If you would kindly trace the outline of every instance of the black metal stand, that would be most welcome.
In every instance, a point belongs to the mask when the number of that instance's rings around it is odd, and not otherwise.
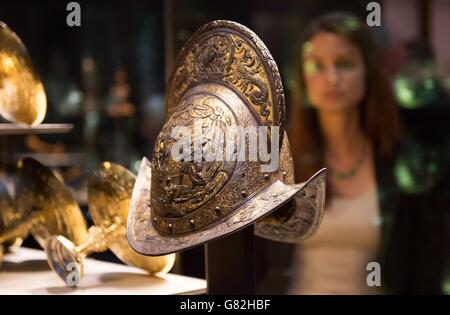
[[[231,294],[240,295],[251,294],[255,294],[255,266],[254,243],[254,228],[252,224],[251,226],[243,230],[232,234],[223,238],[210,242],[205,245],[205,262],[207,286],[207,290],[208,294],[218,294],[222,295]]]

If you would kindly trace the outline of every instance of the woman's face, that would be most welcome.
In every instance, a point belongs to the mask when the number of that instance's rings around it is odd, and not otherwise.
[[[361,53],[357,47],[344,38],[329,32],[320,32],[315,35],[303,46],[303,75],[305,80],[307,95],[313,106],[319,111],[336,112],[346,111],[350,109],[354,109],[362,100],[365,94],[366,89],[365,80],[365,66]]]

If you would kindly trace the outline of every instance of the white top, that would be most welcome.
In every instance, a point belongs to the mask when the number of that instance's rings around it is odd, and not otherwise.
[[[380,239],[380,218],[376,184],[372,189],[360,196],[353,198],[333,198],[325,210],[321,225],[315,235],[299,244],[295,257],[295,275],[290,290],[290,294],[377,294],[378,288],[368,286],[366,282],[367,275],[373,270],[367,271],[367,264],[375,259]]]
[[[87,258],[84,261],[84,275],[80,282],[80,286],[75,289],[67,287],[63,281],[49,268],[44,251],[26,248],[16,248],[13,253],[5,254],[3,264],[0,268],[0,294],[28,295],[33,294],[44,295],[48,294],[89,295],[114,295],[118,294],[123,295],[134,294],[132,295],[201,294],[206,293],[206,280],[193,278],[170,273],[158,276],[150,276],[144,271],[134,267]]]

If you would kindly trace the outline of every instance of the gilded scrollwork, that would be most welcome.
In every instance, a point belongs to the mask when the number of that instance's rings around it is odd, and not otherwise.
[[[199,82],[210,81],[225,84],[235,89],[251,104],[260,125],[278,125],[284,128],[284,94],[280,76],[276,65],[267,49],[254,33],[239,24],[228,21],[215,21],[199,29],[191,38],[181,52],[177,60],[176,67],[170,80],[171,84],[167,94],[168,113],[174,108],[185,91]]]

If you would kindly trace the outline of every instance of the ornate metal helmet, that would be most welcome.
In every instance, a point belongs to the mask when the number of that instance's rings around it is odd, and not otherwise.
[[[292,156],[285,130],[285,100],[278,68],[264,44],[251,30],[237,23],[220,20],[203,25],[188,41],[178,56],[168,87],[166,97],[166,121],[156,141],[151,162],[143,158],[134,189],[129,213],[127,232],[130,245],[138,252],[145,255],[161,255],[189,248],[236,231],[256,222],[256,234],[267,238],[288,242],[295,242],[313,233],[319,225],[322,217],[325,191],[325,170],[321,170],[306,183],[294,184]]]

